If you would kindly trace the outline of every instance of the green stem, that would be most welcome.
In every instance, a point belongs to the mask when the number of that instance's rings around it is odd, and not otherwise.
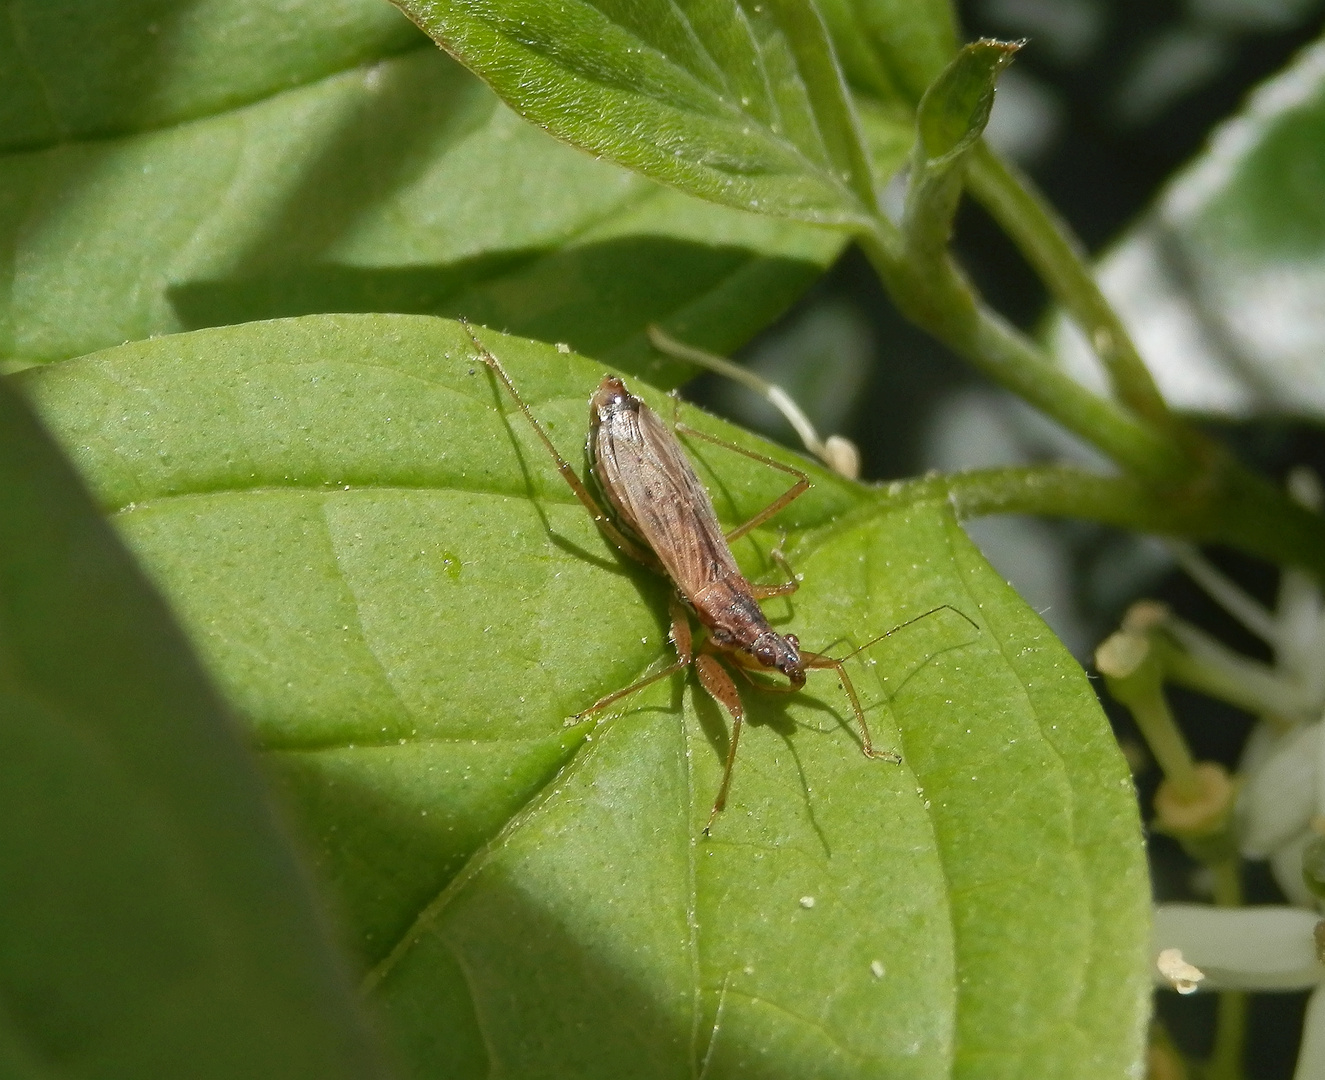
[[[1082,435],[1130,473],[1166,485],[1179,481],[1189,470],[1182,450],[1172,441],[1115,404],[1091,392],[1062,370],[1041,348],[991,310],[980,307],[976,333],[969,345],[982,359],[977,365],[1015,392],[1048,413],[1073,432]]]
[[[1216,1029],[1213,1051],[1204,1071],[1205,1080],[1243,1080],[1248,998],[1243,991],[1221,991],[1217,1002]],[[1239,907],[1243,901],[1238,861],[1233,859],[1210,866],[1214,879],[1214,900],[1218,907]]]
[[[1278,675],[1272,667],[1246,657],[1210,638],[1210,645],[1224,654],[1216,656],[1194,655],[1181,648],[1170,645],[1165,651],[1164,664],[1167,678],[1173,683],[1257,715],[1271,714],[1286,725],[1309,715],[1313,705],[1310,696]],[[1315,713],[1319,714],[1319,705],[1315,704]]]
[[[1200,798],[1204,790],[1197,775],[1193,758],[1161,689],[1157,683],[1154,693],[1129,697],[1126,703],[1151,752],[1168,783],[1182,800],[1192,803]]]
[[[924,477],[887,487],[887,497],[915,500],[931,497],[949,500],[962,520],[997,514],[1019,514],[1086,519],[1141,532],[1175,536],[1190,536],[1192,525],[1176,512],[1171,501],[1154,498],[1149,487],[1126,475],[1105,476],[1068,465],[1006,467]]]
[[[1068,225],[1027,178],[997,156],[983,141],[971,152],[966,173],[967,186],[1015,243],[1060,305],[1076,320],[1104,365],[1117,398],[1140,417],[1162,429],[1172,420],[1170,411],[1120,317],[1098,287],[1090,268],[1087,253]]]
[[[1191,471],[1183,454],[1175,444],[1113,403],[1093,393],[1068,375],[1035,344],[976,299],[971,288],[948,258],[920,264],[896,256],[894,247],[871,233],[857,237],[902,312],[995,381],[1050,415],[1068,429],[1098,447],[1128,471],[1170,485]]]
[[[1111,400],[1096,395],[1071,378],[1034,343],[981,303],[950,257],[914,260],[898,249],[894,233],[883,228],[857,237],[901,311],[999,384],[1012,391],[1104,452],[1147,489],[1149,502],[1164,500],[1171,504],[1164,516],[1179,524],[1174,534],[1225,542],[1278,563],[1306,567],[1325,583],[1325,518],[1297,504],[1264,479],[1242,466],[1220,445],[1174,417],[1160,430]]]
[[[1325,521],[1287,502],[1275,507],[1271,526],[1245,520],[1247,515],[1218,502],[1184,501],[1128,475],[1107,476],[1070,466],[1022,466],[925,477],[893,484],[881,489],[880,498],[884,504],[940,499],[950,502],[962,519],[1005,513],[1080,518],[1141,532],[1233,545],[1279,565],[1303,565],[1325,581]]]

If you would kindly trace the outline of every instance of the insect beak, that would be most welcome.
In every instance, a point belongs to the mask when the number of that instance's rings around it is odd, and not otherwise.
[[[785,647],[781,652],[777,666],[788,679],[794,689],[798,689],[804,686],[806,681],[806,676],[799,652],[799,643],[795,635],[787,635],[785,639]]]

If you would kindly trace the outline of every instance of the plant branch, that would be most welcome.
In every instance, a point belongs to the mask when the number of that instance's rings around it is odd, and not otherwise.
[[[1191,471],[1184,454],[1173,442],[1142,422],[1115,403],[1099,397],[1064,372],[1044,351],[977,299],[972,288],[947,256],[923,263],[897,257],[891,244],[872,234],[862,234],[859,241],[903,313],[1001,385],[1040,409],[1101,450],[1126,470],[1168,486],[1179,481]]]
[[[890,235],[866,233],[857,237],[901,312],[973,364],[979,370],[1105,453],[1139,485],[1131,496],[1146,503],[1146,512],[1168,525],[1158,530],[1169,535],[1224,542],[1282,565],[1304,567],[1325,583],[1325,516],[1299,506],[1269,482],[1238,463],[1223,446],[1172,416],[1162,427],[1153,426],[1117,402],[1096,395],[1066,374],[1040,347],[986,306],[946,252],[933,258],[915,258],[915,251],[898,252]],[[1102,514],[1119,513],[1117,489],[1112,490],[1112,501],[1100,512],[1081,505],[1083,492],[1060,491],[1061,505],[1073,504],[1079,516],[1101,520]],[[1040,513],[1061,513],[1051,505]]]
[[[942,498],[950,502],[961,519],[1012,513],[1091,520],[1139,532],[1228,544],[1281,565],[1302,565],[1325,581],[1325,520],[1284,500],[1270,509],[1247,509],[1251,500],[1239,497],[1208,500],[1182,500],[1130,475],[1103,475],[1076,467],[1055,465],[1000,468],[926,477],[881,488],[881,498],[888,502]],[[1253,480],[1263,495],[1278,496],[1276,490],[1253,475],[1240,471],[1235,475]]]
[[[1085,334],[1105,368],[1117,398],[1140,417],[1158,427],[1168,427],[1173,417],[1120,317],[1102,293],[1090,269],[1087,253],[1069,226],[1026,177],[981,143],[971,151],[966,174],[967,187],[1015,243],[1060,305],[1069,312]]]

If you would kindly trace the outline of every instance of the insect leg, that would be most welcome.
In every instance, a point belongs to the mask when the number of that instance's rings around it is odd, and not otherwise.
[[[744,712],[739,693],[733,681],[715,657],[703,653],[695,658],[696,671],[703,687],[717,702],[727,710],[732,719],[731,735],[721,783],[707,823],[703,831],[707,836],[717,815],[725,806],[730,786],[739,738],[743,724]]]
[[[811,487],[809,476],[800,470],[771,458],[710,435],[683,424],[677,424],[676,429],[679,433],[695,437],[735,452],[798,478],[793,486],[747,521],[725,535],[729,543],[738,539],[782,510]]]
[[[610,542],[625,554],[647,566],[654,567],[657,561],[652,555],[622,534],[583,483],[568,462],[563,458],[551,439],[517,390],[513,381],[500,362],[479,340],[469,322],[461,317],[459,321],[469,335],[480,358],[501,381],[552,457],[560,474]]]
[[[862,749],[866,757],[889,760],[899,764],[902,757],[893,751],[875,750],[858,696],[842,660],[829,656],[802,650],[801,658],[805,668],[830,669],[835,670],[848,699],[861,731]]]
[[[669,608],[671,619],[670,637],[676,649],[677,659],[673,664],[626,687],[601,698],[588,708],[576,714],[565,723],[568,727],[618,700],[684,669],[692,662],[693,656],[692,638],[688,613],[677,597],[673,596]]]
[[[769,552],[770,557],[783,571],[787,576],[787,581],[777,585],[763,585],[751,583],[751,587],[757,600],[792,594],[798,590],[800,582],[782,551],[780,545]]]

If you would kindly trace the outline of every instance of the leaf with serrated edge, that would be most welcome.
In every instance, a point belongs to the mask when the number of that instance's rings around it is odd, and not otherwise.
[[[843,77],[817,9],[798,0],[702,0],[698,3],[641,5],[614,0],[571,0],[553,5],[534,0],[496,5],[470,0],[392,0],[450,52],[475,71],[521,114],[564,140],[697,196],[761,213],[824,224],[868,226],[876,207],[873,181]]]
[[[766,553],[782,531],[803,590],[766,606],[776,624],[835,652],[945,603],[980,623],[940,610],[851,661],[879,746],[902,751],[901,767],[862,757],[840,689],[822,672],[792,697],[743,690],[753,723],[742,744],[730,802],[707,841],[700,834],[721,775],[722,718],[685,678],[652,687],[596,725],[566,728],[563,719],[666,658],[666,584],[624,561],[603,541],[454,323],[415,317],[341,316],[218,329],[134,344],[24,375],[23,383],[179,611],[297,806],[323,875],[334,884],[375,992],[416,1075],[641,1076],[731,1075],[759,1061],[792,1075],[1119,1077],[1137,1060],[1146,1010],[1146,881],[1130,778],[1080,668],[969,544],[944,502],[908,504],[842,480],[688,409],[686,421],[808,469],[816,486],[736,551],[755,578],[776,579]],[[484,334],[565,453],[578,464],[597,366],[531,341]],[[725,522],[742,519],[781,491],[786,477],[730,452],[698,443],[692,454]]]

